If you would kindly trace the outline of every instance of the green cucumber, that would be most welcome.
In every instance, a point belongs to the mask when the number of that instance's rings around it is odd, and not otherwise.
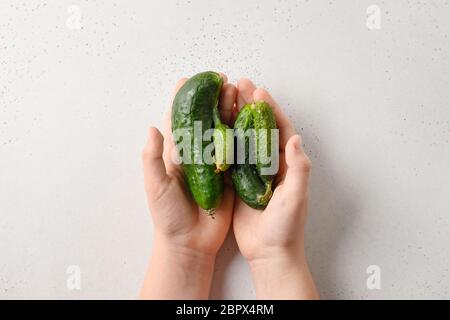
[[[233,130],[230,130],[230,127],[225,124],[221,122],[220,114],[216,106],[213,110],[213,117],[215,129],[213,135],[214,147],[215,155],[216,173],[223,172],[229,169],[230,166],[234,159],[234,139]]]
[[[270,129],[276,129],[276,122],[270,105],[263,101],[245,105],[240,111],[237,116],[234,127],[237,141],[236,146],[238,146],[240,141],[245,143],[245,162],[241,164],[237,158],[235,163],[232,167],[232,179],[236,192],[245,203],[256,209],[264,209],[267,205],[272,195],[272,175],[261,175],[261,169],[269,165],[260,160],[259,148],[267,148],[269,157],[271,154],[271,133]],[[250,139],[249,135],[244,133],[249,129],[255,129],[255,134],[254,139]],[[256,164],[250,161],[252,152],[256,152]],[[257,133],[262,130],[267,130],[266,136],[261,138]],[[253,145],[249,144],[253,141]],[[237,157],[239,152],[236,152]]]
[[[256,167],[259,174],[264,181],[268,182],[273,179],[273,175],[263,175],[260,171],[264,168],[270,167],[270,163],[267,163],[267,161],[263,161],[263,157],[271,157],[271,129],[276,129],[276,120],[269,104],[263,101],[259,101],[252,104],[253,116],[253,126],[256,131],[256,139],[257,160]],[[260,149],[265,149],[262,154],[259,152],[263,151]],[[261,131],[265,131],[263,135]]]
[[[194,129],[194,122],[198,121],[202,124],[201,129],[202,138],[206,130],[213,128],[213,110],[217,108],[220,92],[223,84],[223,80],[219,74],[214,72],[204,72],[195,75],[186,81],[176,94],[172,107],[172,132],[178,129],[187,129],[192,133]],[[203,161],[203,153],[205,149],[210,142],[204,141],[195,141],[193,133],[187,137],[190,139],[192,163],[182,163],[181,166],[189,189],[196,203],[209,214],[213,215],[215,210],[220,204],[223,194],[223,174],[214,172],[216,168],[215,164],[208,164]],[[200,162],[194,160],[199,154],[202,158]]]

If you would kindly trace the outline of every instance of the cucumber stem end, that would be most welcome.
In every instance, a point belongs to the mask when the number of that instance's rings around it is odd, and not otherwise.
[[[266,206],[269,201],[271,198],[273,193],[272,190],[272,181],[270,181],[266,183],[266,189],[264,194],[260,195],[258,195],[257,200],[260,204]]]
[[[205,210],[205,213],[213,219],[215,219],[215,213],[216,209],[214,208],[209,209]]]

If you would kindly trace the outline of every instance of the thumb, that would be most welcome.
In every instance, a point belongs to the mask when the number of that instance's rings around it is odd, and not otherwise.
[[[285,152],[285,160],[287,165],[287,169],[285,179],[283,184],[285,185],[284,189],[294,193],[298,196],[299,193],[306,192],[308,185],[309,175],[311,168],[311,162],[307,156],[304,152],[301,145],[302,145],[301,137],[298,135],[294,135],[290,137],[286,145]]]
[[[145,188],[148,193],[152,195],[158,194],[162,187],[167,181],[168,177],[166,173],[165,165],[162,157],[163,151],[163,143],[164,139],[162,135],[159,130],[154,127],[150,127],[148,133],[148,138],[145,146],[142,153],[142,157],[144,176]]]

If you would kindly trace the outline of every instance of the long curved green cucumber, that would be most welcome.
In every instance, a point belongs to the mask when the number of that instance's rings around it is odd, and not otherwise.
[[[219,74],[214,72],[204,72],[195,75],[186,81],[176,94],[172,107],[172,131],[179,129],[188,129],[192,133],[194,129],[194,123],[199,120],[202,125],[201,130],[202,138],[205,131],[213,127],[213,109],[217,108],[220,92],[223,84],[223,80]],[[191,145],[191,163],[183,163],[181,164],[188,187],[196,203],[209,214],[213,214],[215,209],[219,206],[223,195],[223,174],[219,174],[215,172],[216,167],[215,164],[208,164],[203,161],[203,151],[210,142],[204,141],[195,141],[194,134],[190,134],[189,137]],[[196,155],[202,155],[201,163],[195,161]]]

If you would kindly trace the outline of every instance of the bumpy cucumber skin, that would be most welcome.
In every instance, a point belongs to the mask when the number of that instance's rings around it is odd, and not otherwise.
[[[223,172],[228,170],[231,164],[227,163],[227,159],[233,159],[233,149],[229,145],[227,139],[227,131],[229,128],[228,126],[222,123],[218,123],[220,124],[215,124],[215,130],[213,136],[215,150],[216,164],[216,172]]]
[[[261,202],[261,197],[263,197],[266,192],[266,187],[264,183],[259,176],[254,165],[242,164],[240,165],[233,165],[231,173],[233,183],[235,190],[241,199],[248,205],[253,208],[258,209],[264,209],[267,205],[269,199],[262,201]]]
[[[223,81],[219,74],[214,72],[204,72],[193,76],[185,82],[176,95],[172,107],[172,131],[183,128],[189,129],[193,130],[195,121],[202,121],[202,134],[208,129],[212,128],[213,122],[213,108],[217,107],[219,96]],[[223,175],[216,173],[214,164],[181,164],[188,187],[196,203],[202,208],[210,212],[219,206],[223,195]],[[202,142],[202,150],[198,150],[197,144],[195,144],[193,135],[191,135],[192,159],[194,159],[194,153],[203,155],[203,150],[211,142],[205,141]]]
[[[249,138],[241,136],[246,130],[251,128],[260,129],[275,129],[276,125],[270,105],[264,102],[257,102],[257,103],[245,105],[239,112],[234,125],[235,132],[237,139],[245,139],[245,164],[235,163],[232,167],[232,179],[236,192],[245,203],[251,207],[257,209],[263,209],[267,206],[272,194],[271,186],[272,180],[272,176],[261,176],[258,168],[261,164],[249,164]],[[256,143],[271,143],[266,141],[259,141],[256,138]],[[257,151],[257,145],[254,150]]]
[[[253,126],[256,130],[256,148],[257,152],[259,152],[261,144],[266,150],[266,154],[269,158],[271,155],[271,129],[276,129],[276,120],[271,108],[269,104],[263,101],[259,101],[252,104],[253,118]],[[261,169],[265,167],[269,167],[271,163],[267,164],[263,163],[260,160],[261,158],[258,153],[256,167],[258,172],[258,173],[265,182],[267,182],[273,179],[273,175],[261,175]],[[264,141],[260,141],[261,137],[260,137],[258,132],[262,130],[267,130],[267,132]]]
[[[216,173],[221,172],[228,170],[231,164],[226,161],[229,159],[233,159],[234,151],[233,145],[233,141],[228,141],[228,139],[233,139],[232,135],[229,137],[228,129],[230,129],[228,125],[224,124],[221,120],[220,113],[217,106],[213,110],[213,120],[215,129],[213,135],[214,147],[215,151],[216,163]]]

